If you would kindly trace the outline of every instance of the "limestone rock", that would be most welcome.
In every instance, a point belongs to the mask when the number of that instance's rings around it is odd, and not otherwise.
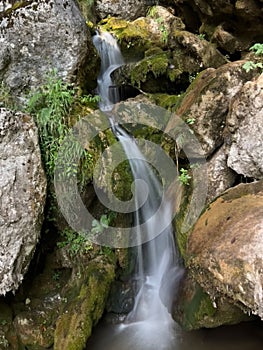
[[[240,39],[235,33],[231,33],[227,28],[226,30],[227,25],[220,24],[220,25],[216,27],[211,37],[211,42],[215,43],[218,46],[223,49],[227,52],[231,54],[234,54],[235,52],[239,52],[246,49],[251,46],[250,45],[251,41],[250,38],[244,38]]]
[[[253,72],[246,73],[242,67],[245,61],[236,61],[222,66],[216,69],[209,68],[201,73],[189,88],[186,93],[179,107],[176,111],[176,114],[186,121],[191,120],[193,123],[188,126],[194,130],[195,134],[203,149],[204,156],[210,156],[224,141],[224,131],[229,105],[232,99],[239,91],[245,83],[253,77]],[[167,130],[173,129],[173,119],[171,119],[167,126]]]
[[[0,225],[0,295],[16,290],[21,282],[29,264],[40,234],[46,193],[46,182],[44,173],[41,162],[40,150],[39,150],[37,129],[30,116],[2,108],[0,110],[0,198],[1,202]]]
[[[229,188],[234,184],[236,178],[236,174],[227,166],[227,148],[224,144],[212,157],[207,163],[208,188],[207,198],[207,202],[209,202]]]
[[[263,180],[249,184],[241,184],[227,191],[214,202],[209,207],[200,218],[196,224],[192,233],[189,238],[187,253],[187,265],[193,277],[204,289],[209,294],[216,304],[223,297],[227,297],[234,304],[246,312],[255,314],[263,319],[263,279],[262,274],[263,262],[262,258],[263,240]]]
[[[154,5],[155,1],[150,2],[146,0],[117,0],[113,1],[109,0],[98,0],[96,5],[96,9],[100,17],[100,18],[104,18],[110,15],[111,16],[118,17],[129,20],[133,20],[146,14],[146,11],[149,6]]]
[[[12,94],[16,96],[25,95],[28,90],[35,88],[43,83],[46,74],[52,69],[56,69],[60,78],[82,85],[88,84],[95,85],[95,77],[87,79],[89,70],[93,75],[96,71],[94,63],[95,50],[92,44],[91,39],[84,20],[76,3],[72,0],[65,1],[59,0],[53,0],[47,1],[42,0],[38,1],[25,1],[15,5],[7,10],[0,13],[1,48],[0,51],[0,79],[10,90]]]
[[[250,81],[246,83],[231,104],[227,119],[227,126],[231,133],[232,144],[231,145],[227,162],[229,167],[239,174],[257,179],[263,178],[263,106],[263,74],[262,74],[253,81]]]

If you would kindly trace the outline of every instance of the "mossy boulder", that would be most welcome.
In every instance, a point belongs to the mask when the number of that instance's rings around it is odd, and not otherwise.
[[[165,45],[161,39],[161,34],[158,29],[158,25],[153,19],[144,17],[139,18],[134,21],[130,22],[119,18],[109,17],[109,18],[102,20],[99,24],[100,29],[108,31],[112,33],[117,39],[120,45],[122,53],[127,62],[128,61],[137,60],[143,57],[145,51],[152,47],[162,47]]]
[[[173,311],[173,317],[185,330],[194,330],[202,328],[214,328],[223,325],[230,325],[240,323],[238,322],[249,320],[249,316],[245,314],[227,298],[219,299],[221,300],[212,299],[196,281],[191,276],[187,276],[181,285],[179,295]]]
[[[194,132],[203,149],[204,156],[210,156],[224,141],[224,129],[229,106],[232,99],[240,90],[244,84],[254,76],[258,72],[246,72],[242,67],[245,61],[236,61],[223,65],[216,69],[209,68],[201,72],[188,88],[176,111],[176,115],[180,116],[184,121],[191,120],[195,121],[189,126]],[[167,126],[167,132],[173,128],[173,120],[171,119]],[[176,126],[176,117],[175,124]]]
[[[109,289],[115,275],[114,271],[115,269],[113,264],[104,256],[98,256],[97,258],[89,262],[85,269],[80,269],[71,280],[71,286],[67,286],[64,291],[66,302],[56,324],[54,339],[54,350],[58,350],[62,349],[69,350],[80,350],[84,349],[88,338],[91,334],[93,326],[98,322],[102,315],[105,307]]]
[[[126,57],[127,64],[118,69],[114,74],[114,79],[117,85],[128,84],[141,89],[146,92],[155,93],[163,93],[167,92],[176,94],[186,89],[194,78],[196,74],[206,68],[211,67],[216,68],[226,63],[227,59],[216,49],[215,45],[196,35],[184,30],[184,26],[182,22],[178,23],[177,18],[166,10],[165,14],[161,16],[162,10],[157,11],[145,18],[140,18],[133,22],[129,22],[118,19],[107,19],[102,28],[106,28],[114,33],[119,41],[123,52]]]
[[[127,62],[137,60],[144,57],[144,54],[148,49],[156,47],[167,49],[168,47],[168,38],[171,30],[181,30],[186,28],[180,18],[173,16],[166,8],[159,6],[155,6],[149,9],[148,14],[144,17],[140,17],[132,21],[125,20],[121,18],[111,17],[104,19],[99,23],[99,27],[103,30],[106,30],[115,35],[121,47],[121,50]]]

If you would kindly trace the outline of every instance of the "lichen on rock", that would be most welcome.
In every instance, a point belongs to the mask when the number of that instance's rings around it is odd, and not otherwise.
[[[33,89],[42,84],[45,78],[45,74],[51,69],[57,69],[58,76],[64,80],[72,82],[82,87],[95,87],[96,81],[96,71],[97,55],[91,41],[91,37],[89,33],[85,22],[76,3],[72,0],[65,2],[60,0],[50,1],[26,1],[12,9],[10,14],[4,12],[0,18],[1,38],[0,62],[5,62],[1,65],[0,78],[6,86],[10,88],[10,92],[22,103],[29,89]],[[91,79],[86,79],[88,75]]]
[[[2,208],[0,218],[0,296],[10,291],[15,291],[23,280],[24,275],[27,270],[39,238],[42,224],[46,193],[46,180],[41,161],[37,130],[31,116],[19,112],[15,112],[4,108],[0,108],[0,180],[1,186],[0,195]]]

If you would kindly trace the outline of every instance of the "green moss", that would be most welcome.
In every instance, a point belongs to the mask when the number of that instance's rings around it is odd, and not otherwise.
[[[180,253],[184,260],[185,260],[188,237],[191,231],[192,230],[186,231],[185,232],[182,228],[185,219],[189,204],[191,200],[192,187],[190,186],[184,186],[183,189],[183,200],[180,206],[179,211],[176,216],[175,219],[176,235],[177,243]]]
[[[58,319],[56,325],[54,341],[54,350],[66,349],[69,350],[80,350],[84,349],[88,338],[91,334],[92,328],[98,321],[103,313],[110,286],[115,276],[114,265],[108,262],[106,258],[101,256],[89,262],[86,270],[82,271],[81,275],[77,274],[75,279],[82,279],[77,281],[74,293],[70,292],[63,312]],[[72,288],[74,284],[74,281],[72,281]]]
[[[91,23],[96,23],[96,18],[95,14],[94,5],[95,1],[93,0],[78,0],[78,2],[81,12],[83,16],[87,21],[91,21]]]
[[[140,88],[142,82],[146,82],[147,78],[150,73],[153,74],[154,78],[156,78],[161,75],[163,75],[166,73],[169,63],[168,57],[167,57],[166,53],[162,52],[162,53],[152,56],[144,58],[144,59],[137,63],[131,71],[131,84]]]
[[[183,96],[182,95],[178,95],[160,94],[151,94],[150,96],[149,94],[150,99],[155,102],[158,106],[162,107],[170,111],[175,111],[181,100]]]
[[[124,57],[129,57],[129,59],[135,59],[142,58],[145,51],[154,46],[159,46],[159,44],[155,38],[154,38],[149,26],[149,19],[143,18],[139,18],[132,22],[117,18],[113,17],[109,17],[106,19],[102,20],[99,24],[100,29],[108,31],[114,34],[118,40]]]
[[[216,312],[216,310],[213,306],[212,302],[208,294],[206,294],[200,286],[197,286],[195,292],[191,301],[185,305],[184,311],[185,313],[184,318],[185,316],[184,323],[185,321],[184,328],[191,330],[196,328],[196,325],[198,325],[203,322],[204,319],[209,317],[209,318],[214,316]]]

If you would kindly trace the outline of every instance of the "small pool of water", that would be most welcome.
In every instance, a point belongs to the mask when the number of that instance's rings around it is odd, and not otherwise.
[[[259,321],[252,321],[233,326],[224,326],[213,329],[205,329],[188,332],[181,330],[179,326],[175,325],[172,335],[168,330],[166,335],[162,330],[160,331],[157,325],[146,325],[138,323],[126,327],[121,325],[110,325],[103,321],[95,328],[93,335],[92,335],[87,344],[86,350],[261,350],[263,345],[263,323]]]

